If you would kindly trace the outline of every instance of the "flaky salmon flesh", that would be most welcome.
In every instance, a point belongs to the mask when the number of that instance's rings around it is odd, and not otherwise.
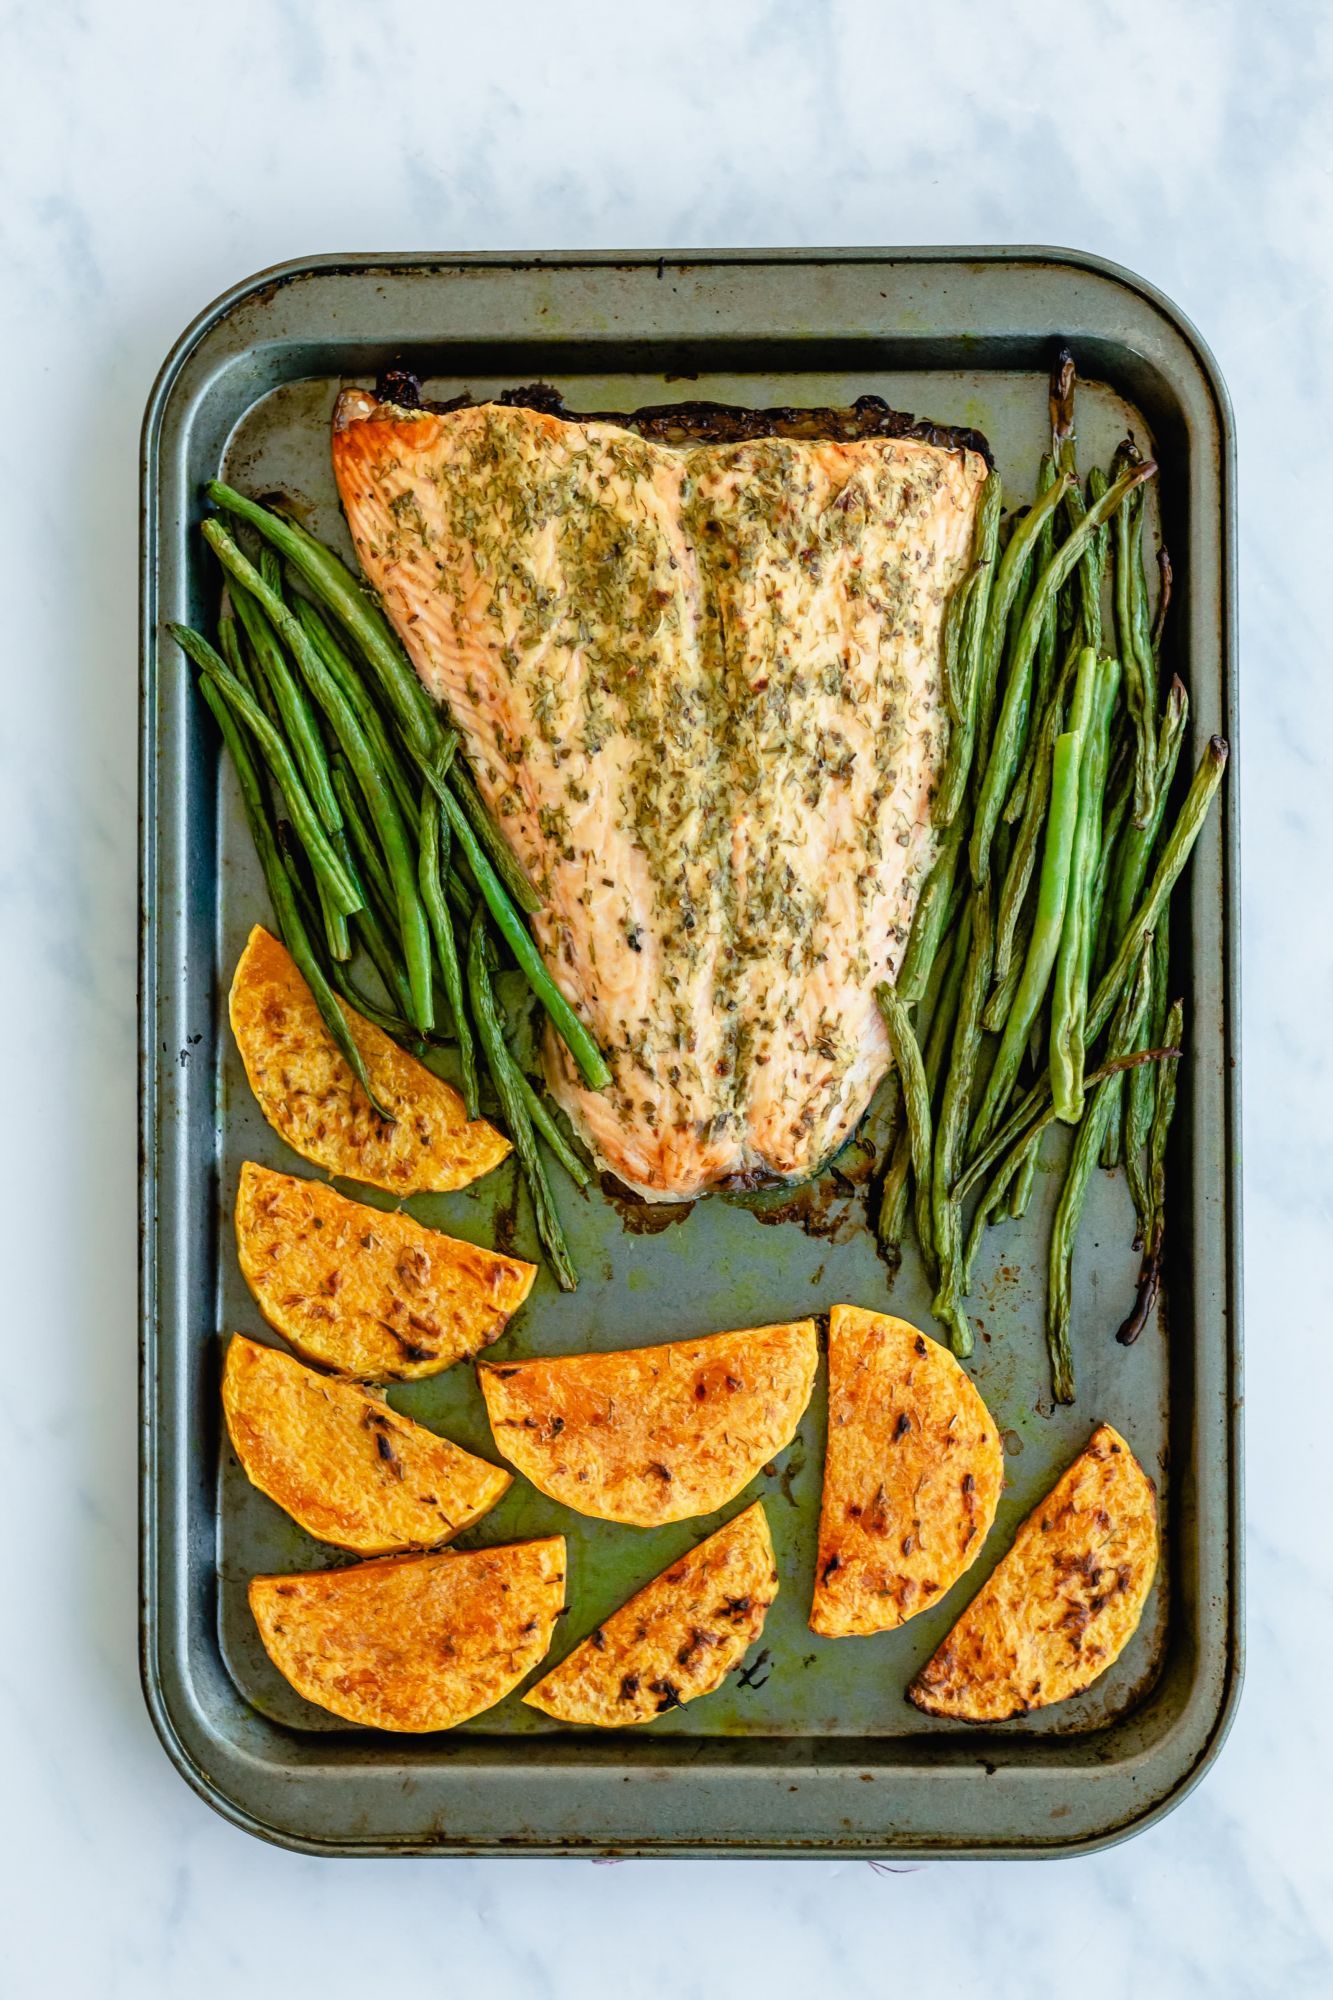
[[[505,403],[412,411],[348,390],[337,405],[332,446],[336,479],[358,556],[426,687],[449,709],[486,803],[543,900],[532,928],[551,971],[606,1053],[614,1081],[592,1093],[550,1030],[543,1049],[548,1084],[601,1166],[649,1201],[689,1200],[711,1187],[805,1178],[838,1149],[861,1119],[890,1059],[874,985],[895,976],[933,844],[928,807],[946,739],[940,655],[945,604],[966,565],[986,463],[977,451],[905,436],[819,441],[771,434],[730,443],[663,444],[611,421],[576,421]]]

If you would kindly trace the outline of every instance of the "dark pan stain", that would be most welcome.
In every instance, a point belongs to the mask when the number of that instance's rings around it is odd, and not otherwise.
[[[494,1249],[504,1255],[515,1255],[519,1201],[519,1176],[515,1157],[505,1165],[508,1175],[508,1188],[503,1198],[497,1201],[493,1214]]]
[[[812,1238],[838,1244],[849,1241],[864,1224],[864,1204],[858,1190],[849,1186],[830,1170],[796,1187],[786,1186],[747,1193],[723,1189],[722,1199],[747,1209],[759,1223],[770,1227],[792,1222]]]
[[[942,449],[978,451],[990,466],[994,462],[988,441],[974,429],[918,421],[912,414],[894,410],[875,394],[861,395],[852,405],[837,409],[782,407],[755,409],[697,400],[641,408],[632,412],[569,410],[559,392],[548,384],[539,382],[501,392],[494,400],[503,406],[531,409],[569,421],[614,423],[662,444],[731,443],[762,437],[851,441],[875,437],[906,438],[927,442]],[[406,409],[425,408],[441,414],[473,405],[475,399],[466,393],[439,404],[422,398],[420,378],[400,362],[383,371],[376,384],[377,399]]]
[[[672,1202],[650,1203],[625,1185],[609,1171],[604,1171],[598,1180],[601,1189],[620,1215],[622,1226],[627,1233],[639,1236],[657,1235],[675,1224],[684,1222],[694,1210],[694,1202]]]

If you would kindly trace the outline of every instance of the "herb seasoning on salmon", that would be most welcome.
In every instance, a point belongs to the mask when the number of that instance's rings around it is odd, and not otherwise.
[[[928,805],[945,743],[940,661],[943,609],[967,562],[985,463],[978,451],[911,436],[744,436],[736,442],[665,444],[614,423],[501,404],[414,411],[349,390],[335,412],[333,464],[358,555],[423,680],[458,725],[483,797],[544,900],[532,925],[553,975],[608,1055],[614,1082],[602,1093],[587,1090],[553,1035],[544,1047],[548,1083],[601,1164],[647,1200],[688,1200],[719,1182],[805,1178],[840,1146],[862,1115],[890,1057],[874,985],[895,975],[932,847]]]

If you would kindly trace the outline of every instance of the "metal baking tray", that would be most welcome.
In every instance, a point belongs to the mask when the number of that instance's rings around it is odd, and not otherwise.
[[[1059,250],[918,250],[809,253],[325,258],[288,265],[241,284],[204,312],[172,349],[149,399],[143,437],[142,714],[142,1663],[147,1702],[168,1754],[199,1793],[239,1826],[309,1852],[968,1855],[1067,1853],[1114,1841],[1167,1811],[1208,1766],[1226,1732],[1241,1681],[1240,1244],[1236,772],[1198,847],[1173,936],[1189,1024],[1170,1174],[1170,1259],[1160,1314],[1131,1351],[1113,1341],[1137,1269],[1124,1179],[1099,1175],[1080,1238],[1076,1280],[1077,1407],[1052,1409],[1042,1328],[1042,1229],[991,1231],[979,1267],[976,1378],[1006,1437],[1008,1486],[984,1557],[940,1605],[893,1634],[827,1642],[807,1630],[824,1422],[820,1387],[792,1447],[759,1478],[778,1548],[782,1589],[756,1657],[716,1695],[638,1732],[564,1732],[511,1698],[461,1731],[418,1739],[359,1733],[301,1702],[268,1664],[244,1603],[253,1572],[335,1561],[247,1485],[220,1432],[218,1385],[222,1336],[263,1330],[236,1268],[229,1216],[241,1159],[292,1163],[251,1100],[225,1022],[224,991],[247,927],[268,905],[212,725],[162,627],[210,617],[217,594],[196,531],[207,476],[292,495],[321,534],[342,534],[328,459],[328,419],[337,388],[402,357],[442,396],[547,380],[576,408],[630,408],[699,396],[747,404],[843,404],[868,391],[933,420],[984,430],[1011,487],[1038,460],[1055,339],[1071,342],[1083,376],[1078,423],[1085,462],[1104,461],[1127,426],[1160,459],[1163,526],[1181,580],[1168,646],[1191,691],[1193,752],[1213,730],[1235,738],[1231,412],[1214,364],[1190,325],[1148,284],[1096,259]],[[891,1293],[868,1231],[860,1167],[845,1158],[806,1189],[646,1213],[556,1181],[583,1284],[563,1297],[544,1273],[502,1353],[637,1344],[819,1311],[840,1300],[892,1309],[929,1326],[929,1295],[910,1253]],[[1103,1417],[1125,1430],[1162,1490],[1166,1558],[1143,1628],[1116,1666],[1081,1699],[987,1732],[924,1717],[902,1690],[1005,1547],[1017,1522]],[[570,1539],[570,1601],[559,1652],[712,1524],[645,1532],[581,1520],[518,1482],[472,1540],[563,1530]],[[423,1220],[532,1254],[531,1219],[507,1169],[473,1190],[414,1204]],[[473,1448],[492,1450],[470,1369],[394,1390],[393,1401]]]

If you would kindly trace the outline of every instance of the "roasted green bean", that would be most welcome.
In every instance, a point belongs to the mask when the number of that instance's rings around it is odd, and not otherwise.
[[[1122,1087],[1122,1078],[1113,1074],[1096,1086],[1090,1105],[1075,1131],[1066,1177],[1054,1216],[1048,1255],[1047,1338],[1055,1400],[1065,1405],[1074,1401],[1074,1375],[1070,1336],[1073,1254],[1079,1219],[1116,1091]],[[1112,1025],[1111,1044],[1114,1053],[1131,1053],[1148,1002],[1150,945],[1145,939],[1136,976],[1125,990]]]
[[[256,598],[295,659],[305,684],[324,714],[350,766],[366,804],[393,889],[412,1005],[411,1018],[419,1032],[429,1034],[434,1024],[433,984],[430,934],[418,891],[415,843],[410,839],[387,775],[382,771],[353,706],[302,625],[265,583],[220,522],[211,518],[203,523],[203,533],[231,577]]]
[[[236,772],[249,827],[269,891],[278,930],[300,974],[304,978],[326,1027],[377,1115],[392,1125],[395,1116],[377,1097],[362,1056],[336,998],[323,973],[301,917],[288,869],[269,824],[261,782],[243,735],[216,680],[206,672],[201,675],[199,688],[219,727]]]
[[[961,1210],[953,1191],[966,1138],[974,1075],[981,1041],[981,1016],[990,981],[993,951],[993,923],[988,887],[975,886],[970,900],[971,938],[959,996],[958,1013],[936,1129],[931,1194],[932,1223],[939,1278],[932,1310],[949,1331],[952,1350],[962,1358],[971,1352],[973,1341],[971,1324],[962,1308],[962,1267]]]
[[[1082,521],[1058,549],[1035,586],[1010,659],[1004,694],[975,813],[968,850],[973,881],[979,883],[989,880],[991,843],[1015,775],[1015,763],[1029,696],[1033,661],[1046,611],[1100,525],[1132,489],[1156,473],[1151,461],[1129,471],[1084,516]],[[1056,481],[1041,505],[1064,492],[1064,482]]]
[[[464,997],[462,967],[443,883],[447,877],[449,836],[446,823],[443,832],[439,800],[430,786],[423,788],[419,825],[419,879],[422,898],[433,938],[453,1022],[459,1055],[465,1105],[469,1121],[479,1117],[480,1099],[475,1044]]]
[[[959,691],[960,717],[951,729],[945,761],[932,804],[932,822],[940,828],[956,824],[971,778],[985,675],[989,672],[986,632],[995,575],[1002,493],[1000,475],[992,470],[983,489],[974,532],[972,567],[954,595],[965,592],[965,614],[960,634],[958,671],[963,683]]]
[[[1096,664],[1092,705],[1080,762],[1078,818],[1070,867],[1071,885],[1065,907],[1063,928],[1052,977],[1050,1059],[1053,1101],[1058,1118],[1073,1124],[1082,1115],[1088,990],[1092,947],[1091,925],[1094,878],[1100,844],[1110,723],[1120,679],[1119,663],[1106,657]],[[1091,657],[1090,648],[1083,656],[1085,666]]]
[[[1078,727],[1057,738],[1052,759],[1051,802],[1043,849],[1035,920],[1017,990],[973,1127],[972,1147],[984,1145],[1005,1105],[1019,1070],[1030,1034],[1048,990],[1061,946],[1071,894],[1071,877],[1080,801],[1084,732]],[[1091,690],[1093,677],[1091,669],[1080,673],[1080,682]],[[1082,711],[1076,698],[1075,711],[1081,721]]]
[[[1121,936],[1140,893],[1150,859],[1158,838],[1182,745],[1189,712],[1188,694],[1178,677],[1172,683],[1158,733],[1155,805],[1146,825],[1141,827],[1132,820],[1125,826],[1115,863],[1114,883],[1102,945],[1102,955],[1108,955],[1114,940]]]
[[[912,1170],[918,1191],[916,1218],[919,1246],[929,1268],[936,1262],[931,1231],[929,1194],[932,1166],[932,1121],[929,1089],[921,1052],[906,1008],[886,981],[876,986],[876,998],[886,1028],[893,1056],[901,1079]]]
[[[283,795],[295,831],[309,858],[317,880],[322,882],[335,906],[348,916],[361,906],[358,890],[319,819],[283,737],[205,638],[184,625],[173,624],[168,628],[175,641],[215,687],[253,735]]]
[[[1087,1035],[1090,1042],[1106,1024],[1134,961],[1141,940],[1155,929],[1170,894],[1193,849],[1223,775],[1228,758],[1228,744],[1216,734],[1209,740],[1176,820],[1163,847],[1148,888],[1120,936],[1112,961],[1098,986],[1088,1012]]]
[[[505,1040],[491,983],[495,952],[486,931],[482,910],[478,905],[470,925],[467,954],[468,983],[473,1016],[490,1075],[498,1093],[505,1118],[533,1202],[538,1234],[562,1290],[571,1291],[577,1287],[577,1278],[537,1146],[526,1100],[517,1080],[520,1073]]]

